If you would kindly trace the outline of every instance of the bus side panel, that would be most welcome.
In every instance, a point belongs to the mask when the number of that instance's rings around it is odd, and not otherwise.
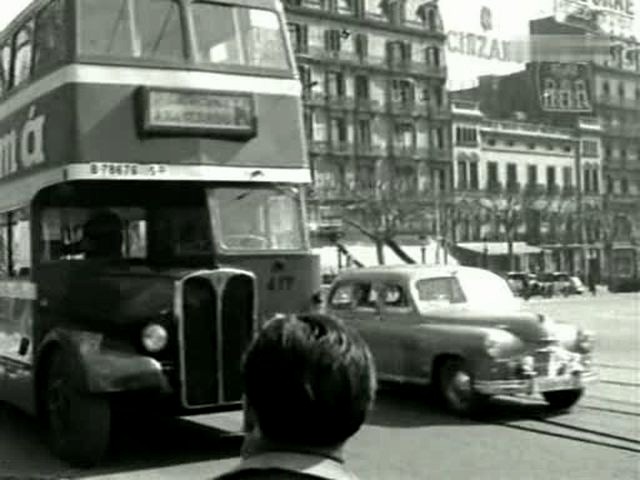
[[[78,103],[80,107],[78,117],[80,162],[130,162],[134,163],[210,165],[265,168],[308,168],[308,161],[304,146],[302,121],[300,117],[301,100],[295,96],[254,94],[257,136],[249,139],[236,139],[226,138],[221,134],[198,134],[185,130],[164,134],[146,134],[140,131],[141,118],[144,112],[137,85],[79,84],[78,89]],[[210,87],[215,92],[215,83]]]
[[[35,285],[28,279],[0,280],[0,399],[13,404],[29,412],[34,412],[33,373],[33,321],[35,297],[36,293]]]
[[[0,181],[10,177],[16,177],[45,168],[62,165],[74,158],[75,121],[74,112],[75,87],[71,85],[62,86],[34,99],[33,95],[35,87],[46,89],[50,77],[46,77],[42,81],[27,87],[23,91],[18,92],[5,103],[4,108],[9,114],[3,114],[0,122]]]

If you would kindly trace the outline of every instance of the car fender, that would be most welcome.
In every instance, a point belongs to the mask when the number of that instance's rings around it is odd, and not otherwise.
[[[74,366],[69,375],[72,383],[77,390],[93,393],[101,393],[147,389],[169,392],[170,388],[160,363],[152,358],[138,353],[113,350],[102,346],[103,335],[99,333],[72,329],[58,328],[50,331],[46,336],[36,354],[36,384],[40,385],[44,379],[51,355],[58,350],[70,358]]]
[[[487,352],[486,347],[488,339],[493,335],[504,340],[500,356],[508,357],[516,354],[524,349],[524,344],[517,336],[500,328],[485,326],[453,325],[445,325],[421,324],[416,331],[424,341],[423,345],[425,349],[423,358],[424,370],[429,376],[434,365],[439,357],[448,356],[460,357],[467,361],[472,370],[482,370],[495,361]]]

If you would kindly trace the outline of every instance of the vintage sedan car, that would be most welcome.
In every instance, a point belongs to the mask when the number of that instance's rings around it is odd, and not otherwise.
[[[506,281],[490,271],[468,267],[430,267],[417,265],[372,267],[348,270],[341,273],[331,285],[326,304],[327,313],[340,317],[359,332],[372,349],[380,380],[419,384],[431,384],[449,409],[456,413],[465,415],[477,412],[485,400],[494,395],[517,394],[541,394],[553,409],[568,409],[581,398],[587,384],[597,379],[592,367],[593,334],[572,325],[559,323],[546,316],[523,310],[521,300],[515,298]]]

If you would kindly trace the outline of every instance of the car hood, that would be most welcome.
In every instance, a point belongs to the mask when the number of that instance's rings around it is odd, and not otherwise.
[[[444,308],[442,309],[424,310],[421,314],[427,324],[441,324],[474,327],[496,328],[507,331],[524,341],[537,343],[542,342],[546,343],[556,339],[556,324],[551,320],[543,315],[524,310],[513,310],[493,311],[465,306]]]

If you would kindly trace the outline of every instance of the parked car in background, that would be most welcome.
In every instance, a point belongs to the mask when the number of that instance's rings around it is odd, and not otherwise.
[[[526,299],[532,296],[542,294],[539,281],[538,283],[536,276],[528,272],[508,272],[506,275],[506,279],[514,294],[515,295]]]
[[[523,310],[521,300],[515,298],[506,281],[490,271],[468,267],[429,267],[420,265],[374,267],[344,271],[333,282],[327,298],[326,311],[343,319],[363,336],[372,350],[381,380],[432,386],[451,411],[464,415],[476,412],[488,398],[495,395],[516,394],[541,394],[552,408],[567,409],[580,399],[587,384],[595,379],[592,363],[593,335],[578,327],[557,322],[546,316]]]
[[[583,294],[586,290],[586,288],[580,278],[576,276],[570,276],[569,279],[571,286],[571,293],[578,294]]]

